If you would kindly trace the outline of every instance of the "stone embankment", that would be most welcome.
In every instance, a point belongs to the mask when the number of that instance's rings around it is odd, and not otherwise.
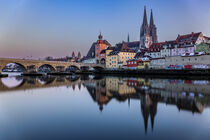
[[[127,75],[137,75],[141,76],[146,75],[152,75],[167,76],[165,75],[172,76],[210,76],[210,69],[191,69],[187,70],[189,69],[181,70],[173,70],[157,69],[152,69],[148,70],[105,70],[101,72],[97,72],[97,73],[110,74]]]

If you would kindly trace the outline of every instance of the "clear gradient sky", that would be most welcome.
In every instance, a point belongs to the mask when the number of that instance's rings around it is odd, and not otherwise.
[[[210,36],[210,0],[0,0],[0,57],[22,57],[31,56],[38,58],[38,57],[53,56],[57,57],[71,55],[72,51],[78,52],[79,50],[84,55],[85,55],[94,41],[96,41],[100,30],[105,38],[113,45],[127,39],[127,35],[129,32],[131,41],[139,40],[140,27],[142,22],[144,5],[148,6],[147,7],[149,17],[149,11],[152,7],[154,13],[154,17],[158,30],[159,41],[171,40],[176,38],[178,34],[182,34],[202,31],[205,35]]]

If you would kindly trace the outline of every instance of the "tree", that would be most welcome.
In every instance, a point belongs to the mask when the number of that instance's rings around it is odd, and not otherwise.
[[[196,46],[196,52],[206,52],[204,53],[209,54],[210,52],[210,46],[209,45],[205,43],[202,43]]]

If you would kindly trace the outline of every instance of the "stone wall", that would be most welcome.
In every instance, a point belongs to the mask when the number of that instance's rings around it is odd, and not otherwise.
[[[164,58],[166,59],[165,66],[174,65],[210,65],[210,55],[202,55],[200,56],[180,56],[168,57]]]

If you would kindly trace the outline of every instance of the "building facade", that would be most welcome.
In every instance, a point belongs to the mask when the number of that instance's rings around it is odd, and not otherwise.
[[[92,44],[92,45],[89,51],[88,52],[87,56],[84,58],[83,63],[88,63],[95,64],[104,63],[106,58],[104,55],[101,55],[102,51],[106,50],[107,48],[111,46],[111,45],[107,40],[103,40],[103,35],[102,37],[101,32],[99,36],[98,35],[98,40]]]
[[[163,46],[164,42],[159,42],[161,43],[153,43],[147,50],[145,54],[146,55],[151,57],[152,58],[161,58],[161,51],[163,48]]]
[[[150,64],[150,60],[148,59],[130,59],[132,60],[128,60],[127,63],[127,68],[130,69],[134,69],[132,70],[139,69],[149,69]]]
[[[161,50],[161,58],[168,57],[172,55],[172,50],[173,48],[177,48],[177,43],[174,39],[174,41],[168,41],[164,42],[163,47]]]
[[[207,43],[207,40],[206,39],[201,32],[197,33],[192,32],[191,34],[183,35],[178,35],[177,40],[176,38],[177,46],[174,47],[171,51],[171,56],[177,56],[184,55],[188,53],[190,54],[195,52],[196,48],[197,45],[203,43],[203,42]]]
[[[106,64],[106,68],[109,69],[115,69],[119,68],[118,63],[119,59],[118,58],[118,52],[111,52],[108,56],[107,54]]]
[[[135,59],[134,58],[136,54],[135,51],[134,51],[129,48],[127,43],[123,43],[123,45],[122,46],[118,46],[117,48],[117,46],[107,55],[106,62],[106,68],[109,69],[113,69],[122,68],[122,67],[127,65],[127,61],[131,59]],[[106,51],[110,51],[109,49]]]

